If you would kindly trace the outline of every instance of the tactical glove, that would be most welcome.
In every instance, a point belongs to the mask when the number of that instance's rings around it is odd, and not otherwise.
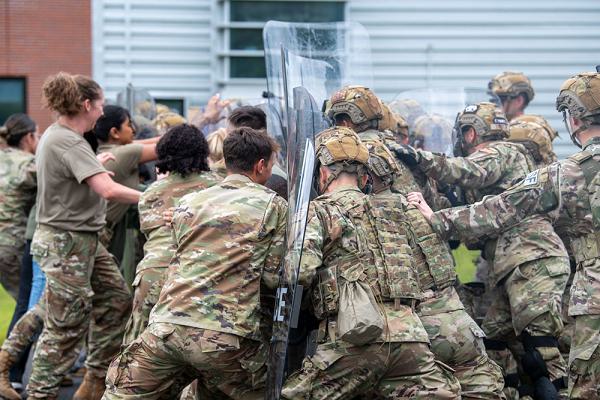
[[[408,145],[399,144],[401,145],[395,146],[394,151],[398,158],[400,160],[406,164],[407,166],[412,167],[417,166],[421,160],[421,156],[417,149],[416,149]]]

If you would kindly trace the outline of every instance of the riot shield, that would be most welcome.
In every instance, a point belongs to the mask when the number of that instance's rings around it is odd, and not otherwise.
[[[452,156],[454,147],[453,138],[453,132],[454,122],[458,113],[468,105],[485,101],[494,103],[501,107],[500,99],[486,90],[481,89],[459,88],[428,88],[406,91],[399,94],[393,101],[388,104],[391,109],[405,119],[409,126],[410,144],[416,147]]]
[[[348,84],[360,84],[371,85],[369,36],[361,25],[353,23],[304,24],[269,21],[263,31],[265,50],[268,88],[267,101],[268,130],[281,144],[287,170],[289,211],[286,244],[286,253],[281,270],[273,321],[273,327],[268,364],[266,399],[279,399],[286,370],[286,361],[290,329],[297,326],[303,287],[297,285],[315,165],[314,135],[331,125],[322,112],[322,105],[333,92]]]
[[[370,41],[368,33],[362,25],[352,22],[328,23],[288,23],[276,21],[268,21],[263,32],[268,91],[266,95],[268,103],[267,110],[268,131],[276,137],[282,148],[282,153],[287,154],[287,141],[288,129],[293,128],[293,121],[290,121],[288,113],[293,101],[293,87],[304,87],[312,96],[319,107],[335,91],[346,85],[357,84],[372,87],[373,78],[370,53]]]
[[[153,97],[144,89],[136,88],[130,83],[126,88],[117,94],[117,105],[122,107],[128,109],[132,116],[132,117],[136,117],[140,116],[151,121],[156,117],[156,105]]]

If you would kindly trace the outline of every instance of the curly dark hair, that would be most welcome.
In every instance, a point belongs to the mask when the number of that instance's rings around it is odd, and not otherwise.
[[[184,176],[193,173],[197,173],[210,170],[207,159],[209,152],[208,144],[202,132],[195,126],[188,124],[183,124],[174,127],[168,130],[159,141],[156,149],[158,157],[156,167],[160,173],[174,172]]]

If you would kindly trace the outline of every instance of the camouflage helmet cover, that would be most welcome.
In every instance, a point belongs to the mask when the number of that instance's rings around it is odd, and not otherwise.
[[[452,142],[452,135],[453,125],[449,120],[438,114],[429,115],[425,114],[416,119],[412,129],[415,141],[421,141],[421,147],[428,151],[441,152],[446,152],[445,146]]]
[[[399,171],[399,167],[394,156],[381,139],[368,137],[368,139],[362,139],[369,151],[368,168],[370,173],[381,179],[385,186],[390,186],[393,182],[396,175]]]
[[[383,118],[379,120],[379,124],[378,129],[382,131],[388,130],[395,134],[397,134],[405,137],[409,136],[408,124],[402,117],[392,111],[388,105],[382,102],[381,106],[383,113]]]
[[[522,115],[518,116],[511,120],[511,124],[518,121],[533,122],[543,127],[546,132],[549,136],[551,141],[554,141],[559,135],[557,130],[553,128],[547,120],[543,116],[539,115],[527,114]]]
[[[329,118],[334,118],[338,115],[344,114],[349,116],[353,124],[358,125],[362,125],[374,120],[380,120],[383,116],[383,112],[381,107],[381,103],[377,97],[369,88],[362,86],[347,86],[333,94],[327,103],[325,112]]]
[[[535,121],[517,120],[510,123],[510,134],[508,140],[512,142],[530,142],[535,143],[539,158],[545,163],[548,164],[552,162],[555,158],[552,146],[552,140],[546,128]]]
[[[562,85],[556,101],[556,107],[558,111],[568,110],[573,117],[583,120],[600,115],[600,73],[589,72],[576,75],[565,81]]]
[[[535,94],[530,79],[520,72],[515,72],[507,71],[497,75],[489,82],[488,86],[491,91],[499,97],[506,96],[515,97],[521,94],[525,94],[529,102],[533,100]]]
[[[367,166],[369,157],[369,151],[355,132],[349,128],[343,127],[331,127],[317,134],[315,141],[316,147],[316,157],[322,165],[327,166],[340,163],[344,165],[350,165],[358,163]]]
[[[494,139],[498,138],[505,139],[509,136],[509,126],[508,121],[503,111],[498,108],[496,104],[488,102],[482,102],[475,105],[468,105],[463,111],[458,114],[455,124],[455,128],[459,131],[465,126],[469,126],[473,127],[478,136],[482,141]]]
[[[401,99],[390,102],[388,105],[392,111],[401,117],[410,125],[412,125],[416,119],[420,116],[425,114],[426,112],[418,101],[414,99]]]

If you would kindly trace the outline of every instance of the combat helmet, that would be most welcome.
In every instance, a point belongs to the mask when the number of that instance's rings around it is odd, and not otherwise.
[[[383,112],[380,101],[377,97],[369,88],[362,86],[347,86],[334,93],[326,104],[325,111],[328,117],[333,119],[339,115],[347,115],[355,126],[356,125],[358,131],[363,131],[371,128],[377,129],[378,122],[383,116]]]
[[[392,111],[389,106],[382,102],[381,101],[381,105],[383,113],[383,117],[377,122],[379,123],[378,128],[381,131],[388,131],[392,132],[399,142],[401,142],[409,137],[409,131],[407,122],[400,116]]]
[[[324,190],[343,172],[354,173],[362,176],[367,173],[369,158],[369,151],[365,145],[354,131],[345,127],[332,127],[318,133],[315,139],[317,166],[321,165],[326,166],[332,171],[323,189]],[[315,174],[316,179],[319,174]]]
[[[409,126],[411,126],[417,118],[425,114],[426,112],[418,101],[414,99],[400,99],[390,102],[388,105],[393,112],[401,117],[406,121]]]
[[[429,151],[441,153],[450,153],[452,145],[452,135],[453,125],[449,120],[438,114],[429,115],[425,114],[417,118],[412,128],[413,140],[412,146]]]
[[[563,83],[556,101],[556,107],[559,112],[562,112],[566,127],[570,135],[572,140],[577,146],[582,147],[580,142],[576,135],[580,132],[587,129],[592,125],[600,125],[600,73],[589,72],[579,74],[570,78]],[[583,124],[579,129],[574,129],[571,125],[570,116],[582,120]]]
[[[556,156],[553,151],[551,137],[545,127],[537,122],[529,120],[524,120],[520,120],[512,121],[510,124],[510,133],[508,141],[520,143],[526,147],[533,156],[536,162],[541,162],[545,164],[549,164],[555,160]]]
[[[368,168],[370,174],[379,178],[385,187],[390,187],[393,183],[396,176],[400,170],[398,165],[394,156],[385,144],[380,138],[361,139],[369,151]]]
[[[476,144],[486,141],[502,139],[506,139],[509,135],[509,125],[507,120],[503,111],[498,108],[496,104],[488,102],[482,102],[475,105],[469,105],[461,112],[457,116],[454,128],[460,133],[463,128],[468,126],[473,127],[478,136]]]
[[[514,98],[522,94],[526,95],[527,101],[528,102],[532,101],[535,94],[530,79],[520,72],[505,71],[497,75],[489,82],[488,87],[494,94],[501,98]]]
[[[524,114],[514,118],[511,122],[522,121],[529,122],[533,122],[543,127],[546,132],[550,138],[551,141],[554,141],[559,135],[557,130],[552,127],[549,123],[543,116],[539,115],[528,114]]]

